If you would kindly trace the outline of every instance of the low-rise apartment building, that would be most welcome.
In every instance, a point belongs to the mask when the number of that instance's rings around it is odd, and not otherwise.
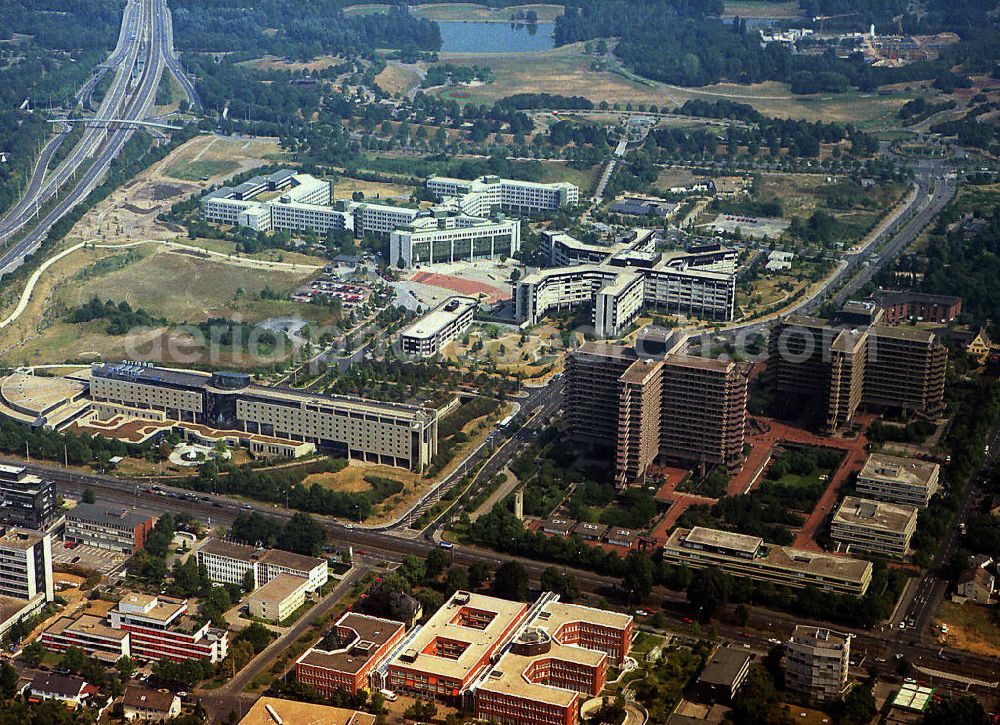
[[[795,588],[811,586],[824,591],[863,596],[871,582],[873,566],[870,562],[851,558],[765,543],[762,538],[701,527],[675,529],[663,548],[663,559],[670,563],[699,569],[713,566],[728,574]]]
[[[374,691],[381,689],[382,682],[372,683],[372,675],[404,637],[406,627],[403,623],[353,612],[346,612],[336,623],[330,633],[297,659],[295,666],[295,677],[297,682],[310,686],[328,698],[339,690],[352,694],[365,690]]]
[[[800,695],[813,702],[826,703],[839,700],[846,690],[850,658],[850,635],[804,625],[798,625],[786,645],[785,666],[785,686],[787,691]]]
[[[247,599],[249,614],[254,617],[275,623],[281,623],[287,619],[304,604],[309,581],[305,578],[285,573],[281,573],[251,593]]]
[[[214,663],[223,660],[228,652],[228,631],[214,628],[210,621],[199,625],[189,613],[189,600],[128,592],[109,613],[106,621],[88,614],[76,618],[62,617],[42,633],[40,641],[46,648],[58,652],[75,646],[105,661],[112,662],[123,656],[144,660],[167,660],[206,659]]]
[[[167,691],[152,690],[134,685],[128,685],[125,689],[122,699],[123,710],[126,720],[138,720],[146,722],[160,722],[174,718],[181,714],[181,699],[171,692]]]
[[[830,532],[832,539],[851,550],[859,550],[892,557],[902,558],[906,553],[917,525],[918,511],[916,507],[888,503],[848,496],[842,502],[834,514],[830,526]]]
[[[130,555],[142,548],[152,531],[155,521],[154,517],[117,507],[108,507],[97,504],[79,503],[66,513],[64,540],[81,543],[103,549],[117,551]]]
[[[857,477],[856,490],[861,496],[879,501],[926,508],[939,486],[940,467],[937,463],[879,453],[871,453]]]
[[[450,342],[462,336],[472,325],[476,308],[478,303],[473,297],[453,296],[412,324],[399,332],[400,347],[405,354],[423,357],[430,357],[440,352]]]
[[[327,583],[329,574],[326,560],[277,549],[260,549],[238,543],[208,538],[196,552],[198,564],[205,566],[211,581],[215,584],[231,584],[242,585],[247,572],[251,572],[254,579],[254,589],[263,586],[281,574],[287,574],[306,580],[306,592],[312,593]]]

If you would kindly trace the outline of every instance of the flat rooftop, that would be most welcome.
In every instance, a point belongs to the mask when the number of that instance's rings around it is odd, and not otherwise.
[[[0,547],[9,549],[26,550],[39,543],[43,540],[43,535],[36,532],[22,529],[10,528],[0,538]]]
[[[404,336],[427,339],[437,335],[470,309],[474,309],[478,304],[476,300],[470,297],[454,296],[448,298],[440,305],[401,331],[400,335]],[[454,305],[451,309],[447,309],[450,305]]]
[[[123,613],[124,616],[137,616],[164,622],[168,622],[175,618],[179,612],[186,607],[187,601],[163,596],[153,596],[137,593],[128,593],[119,601],[119,612],[122,604],[134,607],[150,607],[148,611],[135,613]]]
[[[208,538],[197,551],[243,561],[250,563],[255,561],[299,571],[311,571],[317,567],[327,563],[324,559],[278,549],[260,549],[243,544],[212,538]]]
[[[764,543],[761,537],[752,536],[697,526],[689,530],[683,541],[691,547],[700,546],[706,547],[721,548],[755,554]]]
[[[401,629],[405,629],[403,623],[348,611],[336,622],[336,627],[352,629],[355,635],[352,641],[344,642],[342,648],[326,650],[322,641],[302,655],[296,662],[354,675],[371,660],[375,653],[396,635]],[[364,646],[358,647],[363,642]]]
[[[873,453],[867,459],[858,477],[878,481],[925,487],[929,486],[939,473],[940,466],[936,463],[908,458],[877,453]]]
[[[309,584],[307,579],[292,574],[282,573],[272,579],[248,595],[250,600],[262,600],[280,602]]]
[[[808,625],[797,625],[794,630],[791,637],[792,641],[817,647],[840,648],[847,644],[850,638],[849,635],[831,630]]]
[[[918,514],[918,509],[912,506],[887,503],[851,496],[846,496],[836,511],[831,522],[835,525],[862,526],[894,533],[902,533],[910,524],[915,524]]]
[[[697,541],[744,542],[740,550],[750,553],[754,549],[747,548],[752,541],[764,547],[754,560],[759,570],[761,562],[771,568],[804,572],[829,579],[852,582],[861,582],[870,577],[872,566],[870,562],[847,557],[764,543],[761,538],[702,528],[703,533],[696,536]],[[691,530],[680,528],[674,530],[663,549],[682,552],[687,556],[691,548],[680,543],[689,539]],[[721,556],[735,563],[749,563],[749,560],[717,553],[713,556]],[[738,548],[725,543],[717,543],[711,545],[726,548]]]
[[[239,725],[321,725],[375,725],[375,716],[364,712],[346,709],[268,697],[261,697],[254,704],[244,717],[239,721]]]
[[[569,623],[586,622],[613,629],[623,630],[633,621],[633,617],[627,614],[580,605],[569,604],[560,602],[551,602],[544,607],[538,616],[533,622],[532,626],[543,626],[554,637],[558,637],[560,629]]]
[[[66,513],[67,519],[72,520],[85,521],[90,523],[123,526],[133,528],[142,525],[151,520],[151,516],[137,513],[121,507],[109,507],[98,504],[90,504],[80,502]]]
[[[527,610],[527,604],[461,591],[451,597],[428,621],[410,642],[408,647],[391,661],[391,665],[442,677],[463,681],[478,671],[487,653],[496,646],[505,632],[512,628]],[[439,639],[445,641],[461,644],[464,648],[455,659],[430,653]],[[481,627],[463,624],[463,615],[466,611],[471,615],[477,615],[482,622],[488,619],[488,623]]]
[[[78,618],[62,617],[45,630],[48,634],[59,635],[68,633],[93,636],[120,641],[129,636],[128,630],[115,629],[107,625],[102,618],[92,615],[83,615]]]
[[[567,662],[596,669],[607,657],[606,653],[554,643],[551,648],[545,655],[529,656],[508,652],[504,654],[489,674],[479,685],[479,690],[507,694],[526,699],[566,707],[582,696],[575,691],[548,684],[529,681],[524,673],[533,662],[541,659]]]
[[[740,648],[724,646],[718,649],[709,659],[702,673],[698,678],[700,682],[731,687],[750,660],[750,651]]]

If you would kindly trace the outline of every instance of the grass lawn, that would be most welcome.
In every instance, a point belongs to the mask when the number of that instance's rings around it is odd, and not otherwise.
[[[593,58],[586,54],[583,42],[538,52],[503,54],[441,53],[439,61],[469,65],[485,65],[492,69],[496,81],[484,86],[465,89],[468,97],[454,98],[461,103],[490,103],[515,93],[547,93],[584,96],[595,102],[655,104],[665,108],[676,108],[689,99],[727,99],[750,104],[763,113],[777,117],[857,123],[865,127],[881,128],[895,125],[898,108],[918,94],[903,90],[885,95],[852,91],[842,94],[793,95],[785,83],[769,82],[750,85],[723,83],[697,88],[684,88],[634,77],[626,70],[590,70]],[[455,90],[447,88],[438,90],[440,94]]]
[[[177,179],[189,181],[196,181],[204,177],[210,177],[223,174],[232,174],[238,170],[240,166],[237,162],[225,159],[214,159],[205,158],[195,161],[180,161],[166,169],[166,175]]]
[[[541,161],[542,175],[541,182],[552,182],[565,181],[576,184],[584,194],[596,185],[597,178],[603,167],[599,165],[586,169],[576,169],[561,161]]]

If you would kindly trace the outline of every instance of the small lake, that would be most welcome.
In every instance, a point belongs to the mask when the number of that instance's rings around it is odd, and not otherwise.
[[[553,23],[540,23],[531,26],[489,22],[470,22],[438,22],[442,39],[442,52],[466,53],[517,53],[543,51],[554,47]]]

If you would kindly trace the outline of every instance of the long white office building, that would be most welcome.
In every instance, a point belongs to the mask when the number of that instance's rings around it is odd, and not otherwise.
[[[395,267],[401,265],[408,268],[418,265],[510,257],[520,249],[520,221],[500,219],[496,221],[478,217],[461,215],[448,216],[423,217],[396,229],[390,235],[390,264]]]
[[[484,176],[471,181],[467,180],[435,176],[428,179],[426,183],[427,188],[440,199],[457,198],[467,214],[486,215],[500,211],[533,213],[556,210],[579,203],[579,187],[569,182],[544,183],[507,179],[496,176]]]
[[[331,197],[329,184],[307,174],[298,174],[291,170],[285,169],[269,175],[255,177],[234,187],[225,186],[211,192],[201,199],[202,216],[206,221],[250,228],[260,231],[270,231],[277,228],[305,228],[293,226],[276,226],[273,213],[274,207],[284,205],[289,209],[299,209],[303,215],[317,213],[320,209],[310,208],[329,204]],[[285,224],[290,215],[287,211],[280,217]],[[263,195],[271,195],[267,200],[257,199]]]
[[[409,326],[399,332],[401,350],[405,353],[421,357],[429,357],[438,353],[446,345],[463,334],[472,324],[478,301],[470,297],[453,296]]]

